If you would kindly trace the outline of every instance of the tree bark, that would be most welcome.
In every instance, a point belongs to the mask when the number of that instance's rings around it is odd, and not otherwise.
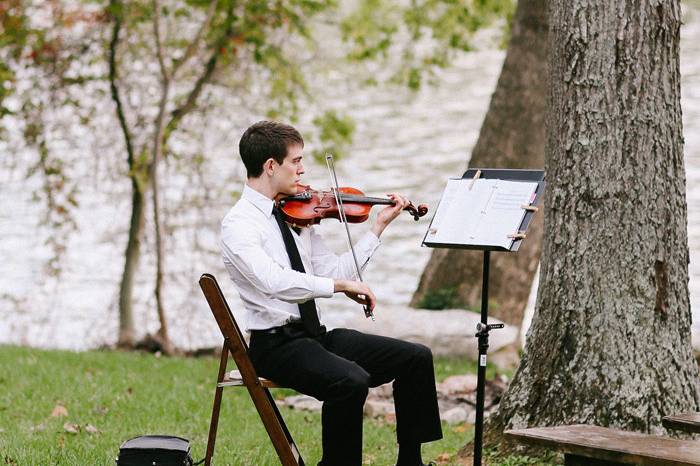
[[[161,95],[158,114],[155,121],[154,144],[149,174],[151,184],[153,200],[153,212],[155,232],[156,254],[156,272],[154,292],[160,327],[157,333],[157,337],[161,344],[165,353],[174,354],[174,347],[169,337],[167,321],[163,299],[163,280],[165,268],[165,260],[162,222],[160,212],[160,193],[158,181],[158,166],[163,154],[162,147],[165,124],[164,120],[170,85],[169,80],[165,76],[162,82]]]
[[[698,367],[691,354],[691,315],[688,286],[687,214],[680,98],[679,46],[681,15],[679,0],[656,2],[585,0],[552,0],[549,7],[551,64],[546,157],[548,207],[538,300],[523,359],[498,409],[486,427],[488,443],[501,444],[503,429],[583,423],[662,434],[661,416],[700,408]]]
[[[547,18],[545,0],[519,0],[512,26],[512,33],[503,67],[476,145],[468,166],[479,168],[493,167],[502,168],[541,168],[544,163],[544,109],[546,97]],[[491,272],[490,277],[489,310],[491,315],[513,325],[521,324],[541,252],[542,218],[541,211],[530,226],[527,239],[517,254],[493,254],[490,262]],[[448,288],[456,288],[455,304],[471,308],[479,308],[481,293],[482,253],[474,251],[436,249],[433,253],[422,275],[418,287],[411,300],[411,305],[418,307],[423,299],[432,292]]]
[[[132,179],[132,190],[131,217],[124,265],[119,294],[119,324],[118,346],[130,348],[134,346],[135,336],[132,299],[134,278],[140,256],[140,243],[143,230],[145,217],[144,206],[144,196],[136,181]]]
[[[164,54],[160,33],[160,14],[161,8],[158,0],[153,0],[153,8],[154,12],[153,23],[157,57],[161,73],[161,96],[158,106],[158,112],[154,122],[153,146],[151,160],[149,168],[149,177],[151,184],[153,200],[153,213],[155,232],[156,258],[156,271],[154,293],[160,327],[155,336],[166,354],[174,354],[175,349],[169,337],[167,321],[163,299],[163,282],[165,267],[165,261],[163,231],[160,210],[160,193],[158,181],[158,169],[159,163],[163,157],[163,139],[165,124],[165,115],[171,87],[171,74],[165,65]]]
[[[112,35],[109,46],[109,78],[111,97],[115,104],[115,111],[124,137],[127,154],[127,160],[132,190],[132,203],[130,224],[123,272],[120,284],[119,297],[119,322],[118,345],[122,347],[133,347],[135,342],[135,336],[132,301],[134,276],[140,255],[140,241],[144,224],[144,201],[143,190],[139,183],[137,162],[132,143],[131,133],[127,124],[117,84],[118,80],[118,70],[116,58],[117,50],[120,40],[123,4],[118,0],[110,0],[109,9],[113,22]]]

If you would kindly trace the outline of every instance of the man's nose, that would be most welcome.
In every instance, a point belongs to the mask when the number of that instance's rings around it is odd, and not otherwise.
[[[297,174],[304,174],[304,167],[302,163],[300,162],[297,169]]]

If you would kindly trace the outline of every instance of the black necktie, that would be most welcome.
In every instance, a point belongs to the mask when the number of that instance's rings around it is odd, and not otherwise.
[[[276,219],[282,234],[286,250],[290,259],[293,270],[304,273],[305,271],[299,252],[291,232],[284,219],[281,211],[274,206],[272,212]],[[300,311],[301,320],[305,330],[314,336],[318,335],[322,332],[317,313],[314,299],[298,304]]]

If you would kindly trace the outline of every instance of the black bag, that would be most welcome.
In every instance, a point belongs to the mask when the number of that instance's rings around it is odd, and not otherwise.
[[[180,437],[160,435],[147,435],[133,438],[124,442],[121,446],[116,461],[116,466],[193,466],[193,461],[190,454],[190,445],[188,440]]]

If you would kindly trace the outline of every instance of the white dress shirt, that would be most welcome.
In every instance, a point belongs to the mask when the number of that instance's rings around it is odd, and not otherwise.
[[[297,272],[292,269],[280,229],[272,213],[273,201],[245,184],[241,198],[232,208],[222,221],[221,246],[224,264],[238,290],[245,309],[245,326],[247,330],[265,329],[281,325],[300,318],[298,303],[317,298],[330,298],[334,292],[334,279],[355,279],[354,261],[350,251],[338,256],[327,248],[322,238],[312,227],[302,228],[300,234],[292,233],[301,257],[306,273]],[[381,241],[371,232],[367,232],[354,246],[360,268],[364,268]],[[322,322],[322,313],[317,299],[316,306]]]

